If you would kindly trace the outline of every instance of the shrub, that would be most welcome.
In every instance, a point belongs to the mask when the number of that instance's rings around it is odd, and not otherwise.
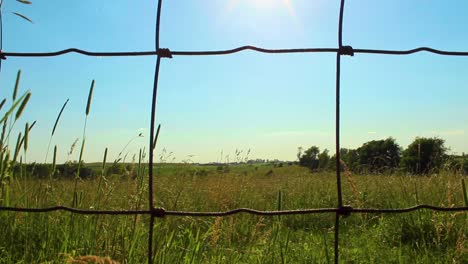
[[[434,137],[435,138],[418,138],[413,141],[403,153],[403,156],[401,162],[401,167],[405,169],[408,172],[415,174],[426,174],[432,172],[437,172],[445,162],[448,157],[446,153],[448,149],[444,145],[445,141],[442,139]]]
[[[73,178],[77,175],[78,167],[80,167],[79,172],[79,176],[84,179],[94,177],[95,173],[91,168],[87,167],[86,168],[83,162],[82,162],[80,166],[77,162],[67,162],[67,163],[59,165],[57,165],[58,176],[60,177],[67,178]]]

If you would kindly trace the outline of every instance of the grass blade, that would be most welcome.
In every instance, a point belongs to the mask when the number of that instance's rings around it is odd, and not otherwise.
[[[8,118],[17,106],[21,103],[28,93],[25,93],[15,102],[13,104],[10,108],[4,115],[0,121],[0,123],[1,123],[7,120]]]
[[[1,101],[0,106],[0,111],[2,109],[6,101],[6,98],[5,98]]]
[[[29,128],[29,131],[31,131],[33,127],[34,127],[37,121],[34,121]]]
[[[36,121],[34,121],[31,125],[31,127],[30,125],[27,131],[28,131],[28,134],[32,129],[36,123]],[[23,137],[20,144],[21,145],[24,143],[25,139],[25,137]],[[25,136],[26,134],[26,129],[25,131]]]
[[[107,156],[108,152],[108,148],[106,148],[104,154],[102,166],[102,172],[104,173],[105,168],[106,164]]]
[[[21,131],[18,135],[17,141],[14,154],[13,159],[13,163],[15,163],[17,159],[21,145],[22,134]]]
[[[466,179],[462,178],[462,189],[465,205],[466,206],[468,206],[468,194],[466,186],[465,180]]]
[[[25,125],[24,138],[24,145],[23,143],[24,151],[26,152],[28,148],[28,143],[29,131],[30,131],[29,127],[29,123],[27,121]]]
[[[69,101],[69,97],[63,105],[55,121],[51,134],[47,148],[45,159],[45,162],[47,162],[48,155],[53,136],[55,132],[59,121],[64,110],[66,106]]]
[[[30,99],[31,95],[31,92],[28,92],[23,100],[22,99],[21,105],[20,105],[15,117],[15,121],[19,119],[20,118],[22,113],[23,113],[24,109],[25,108],[27,104]]]
[[[156,147],[157,141],[159,136],[161,125],[162,124],[159,124],[157,130],[153,143],[153,151]]]
[[[95,80],[92,80],[91,86],[89,92],[87,103],[86,110],[86,116],[88,116],[90,111],[91,104],[92,98],[95,82]]]
[[[17,77],[15,83],[15,85],[12,97],[14,102],[16,99],[18,90],[21,77],[21,70],[18,70]]]
[[[56,166],[57,149],[57,145],[55,145],[54,148],[53,157],[52,172],[51,176],[53,176],[55,174]]]
[[[24,19],[25,20],[33,24],[34,22],[32,20],[25,16],[21,14],[16,12],[12,12],[13,14],[19,16],[19,17]]]
[[[53,136],[55,132],[57,126],[61,116],[66,106],[69,101],[69,99],[67,99],[65,103],[63,105],[58,115],[54,124],[53,129],[51,133],[51,136]]]

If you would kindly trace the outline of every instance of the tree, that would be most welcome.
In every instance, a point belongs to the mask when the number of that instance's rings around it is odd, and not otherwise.
[[[340,151],[340,158],[341,160],[348,169],[355,172],[359,170],[359,156],[357,150],[353,149],[341,148]],[[336,160],[335,158],[335,162],[336,164]]]
[[[320,169],[324,169],[328,168],[328,167],[330,160],[329,151],[326,149],[324,149],[318,156],[318,168]]]
[[[302,147],[298,147],[297,150],[297,159],[300,160],[302,155],[303,149]]]
[[[403,153],[401,162],[401,166],[409,172],[415,174],[424,174],[432,172],[436,172],[440,168],[447,158],[447,152],[448,148],[445,147],[445,141],[442,139],[436,137],[432,138],[417,137],[407,148]]]
[[[320,152],[319,148],[316,146],[312,146],[303,153],[301,152],[298,153],[300,166],[308,167],[309,168],[313,170],[317,169],[319,167],[319,163],[318,156]]]
[[[390,137],[384,140],[375,140],[367,142],[357,149],[358,158],[360,167],[374,173],[379,173],[390,170],[390,171],[398,168],[400,161],[401,153],[401,149],[399,145],[394,141],[396,140]]]
[[[352,171],[357,172],[359,169],[359,160],[357,150],[353,149],[341,148],[340,151],[340,158],[342,162],[341,170],[342,169],[343,170],[348,169]],[[328,168],[332,170],[336,170],[336,154],[334,154],[330,159],[328,163]]]

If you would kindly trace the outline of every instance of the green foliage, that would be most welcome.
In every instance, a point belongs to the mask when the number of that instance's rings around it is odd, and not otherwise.
[[[341,148],[340,151],[340,158],[343,163],[344,164],[341,165],[346,166],[347,169],[352,171],[355,172],[360,172],[359,158],[357,150],[353,149]],[[334,154],[330,159],[329,163],[328,164],[328,168],[331,170],[336,170],[336,155]],[[341,169],[344,170],[343,166]]]
[[[208,218],[188,217],[184,218],[168,217],[155,222],[154,253],[156,263],[326,263],[333,260],[333,236],[334,214],[288,215],[277,217],[265,217],[240,214],[231,217]],[[170,210],[215,211],[246,207],[262,210],[289,210],[301,208],[335,207],[336,203],[335,179],[332,173],[325,172],[311,173],[308,168],[293,166],[274,167],[270,165],[255,166],[243,165],[230,165],[231,171],[223,174],[216,173],[216,166],[202,166],[182,164],[157,164],[158,177],[155,186],[156,206]],[[63,263],[81,260],[86,256],[108,257],[121,263],[145,263],[146,259],[149,220],[147,216],[104,216],[74,215],[74,221],[70,221],[70,214],[62,212],[38,214],[21,214],[2,212],[0,216],[0,263]],[[466,247],[468,230],[465,214],[444,212],[422,211],[400,215],[386,214],[354,214],[341,220],[340,236],[347,238],[340,241],[341,263],[402,263],[465,263],[468,258]],[[358,194],[366,194],[350,200],[351,206],[374,207],[397,208],[411,206],[417,201],[439,206],[463,206],[464,202],[460,182],[462,176],[449,174],[430,177],[411,177],[383,174],[378,176],[364,175],[352,175]],[[85,209],[136,209],[145,210],[147,206],[147,182],[109,176],[106,180],[99,177],[78,182],[79,198],[78,207]],[[50,181],[46,179],[29,178],[12,181],[11,204],[19,206],[41,207],[62,204],[73,196],[74,180],[61,178]],[[345,199],[353,197],[353,188],[344,180],[343,191]],[[207,171],[202,178],[193,171]],[[93,166],[98,170],[103,168],[100,163]],[[265,176],[270,171],[275,172]]]
[[[218,173],[229,173],[230,169],[229,165],[218,165],[216,169]]]
[[[319,157],[320,151],[318,147],[316,146],[312,146],[303,153],[298,153],[299,161],[300,166],[306,167],[312,170],[315,170],[319,168]]]
[[[113,164],[107,168],[107,174],[112,175],[112,174],[119,175],[123,175],[125,171],[125,167],[123,163],[115,162]]]
[[[77,175],[84,179],[90,178],[96,175],[96,172],[92,169],[85,166],[83,161],[80,165],[78,162],[67,162],[67,163],[55,166],[58,172],[58,177],[67,178],[73,178]],[[50,164],[46,166],[50,167]]]
[[[331,162],[331,157],[329,155],[329,151],[326,149],[324,149],[318,156],[318,163],[319,161],[318,168],[321,169],[327,169],[329,166],[330,160]]]
[[[13,177],[22,176],[22,172],[15,173],[14,169],[19,158],[20,164],[24,156],[20,156],[21,149],[24,143],[24,155],[26,155],[28,143],[29,132],[35,123],[35,122],[30,126],[26,123],[24,136],[20,131],[14,146],[10,146],[10,134],[16,123],[20,118],[27,105],[27,104],[31,97],[31,92],[25,92],[19,99],[17,97],[21,76],[21,71],[18,71],[16,80],[15,82],[11,105],[5,112],[0,120],[0,124],[2,127],[2,131],[0,141],[0,205],[8,205],[10,202],[10,184]],[[7,101],[5,97],[1,103],[2,108]]]
[[[393,138],[388,138],[384,140],[373,140],[365,143],[357,149],[357,153],[359,161],[359,166],[363,169],[368,171],[372,173],[381,173],[385,171],[392,171],[398,168],[400,161],[401,149],[399,145],[397,144]]]
[[[410,173],[415,174],[425,174],[434,172],[438,172],[439,170],[447,159],[448,155],[446,153],[448,149],[444,145],[445,141],[442,139],[436,137],[432,138],[417,137],[408,147],[403,153],[401,161],[401,165],[403,169]]]
[[[446,170],[468,174],[468,162],[466,162],[464,156],[451,156],[447,155],[447,149],[444,144],[444,140],[439,138],[416,138],[404,152],[392,137],[382,140],[373,140],[365,143],[360,147],[356,149],[350,149],[344,148],[340,149],[340,155],[342,170],[348,170],[357,173],[367,173],[378,174],[382,173],[405,172],[412,174],[425,174],[439,171],[443,166]],[[318,147],[313,146],[302,153],[302,148],[298,148],[299,165],[315,170],[322,169],[336,170],[336,154],[330,157],[326,148],[321,154]]]

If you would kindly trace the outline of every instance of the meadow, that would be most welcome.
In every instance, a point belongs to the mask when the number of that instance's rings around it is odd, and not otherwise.
[[[155,263],[333,263],[334,214],[264,217],[240,214],[222,218],[168,217],[156,219],[154,239],[155,248],[154,255]],[[336,207],[336,186],[334,172],[316,172],[294,165],[253,164],[216,166],[203,166],[192,164],[155,164],[154,191],[156,206],[169,210],[216,211],[245,207],[262,210]],[[59,212],[34,214],[24,213],[0,212],[0,263],[95,263],[146,263],[149,216],[90,216]],[[354,214],[341,220],[340,239],[341,263],[468,263],[468,217],[466,213],[442,213],[423,210],[406,214]],[[42,178],[14,177],[9,184],[8,201],[2,201],[12,206],[38,207],[65,205],[88,209],[147,209],[147,165],[135,163],[130,165],[131,173],[121,175],[108,173],[98,164],[91,165],[98,175],[85,179]],[[441,206],[465,206],[461,174],[447,172],[426,176],[386,175],[359,175],[343,172],[344,203],[356,207],[395,208],[411,206],[422,203]]]
[[[108,163],[106,148],[102,163],[84,164],[83,159],[86,135],[86,122],[90,113],[94,82],[92,81],[84,114],[84,127],[79,149],[79,161],[56,165],[58,147],[50,148],[62,113],[68,101],[64,103],[53,126],[45,156],[51,151],[52,164],[22,163],[28,150],[29,134],[36,123],[26,123],[16,140],[10,135],[14,126],[20,118],[31,96],[31,91],[17,96],[21,72],[18,72],[11,102],[7,108],[5,97],[0,105],[6,109],[0,122],[2,129],[0,140],[0,206],[39,208],[59,205],[92,210],[148,210],[148,168],[146,155],[141,151],[137,162],[123,163],[124,158]],[[265,217],[242,214],[226,217],[184,217],[168,216],[156,219],[154,237],[154,261],[158,263],[333,263],[334,227],[335,213],[324,214]],[[215,167],[188,163],[166,163],[163,150],[160,162],[154,165],[154,205],[173,211],[223,211],[242,207],[260,210],[280,210],[336,207],[337,199],[335,173],[328,171],[314,171],[289,163],[221,164]],[[132,216],[80,215],[62,211],[45,213],[19,213],[0,210],[0,263],[147,263],[148,215]],[[340,227],[340,263],[468,263],[468,216],[466,212],[440,213],[427,210],[404,214],[354,214],[342,219]],[[343,190],[344,204],[354,207],[397,208],[423,204],[451,207],[468,206],[464,172],[446,168],[436,174],[412,176],[398,172],[391,174],[354,174],[348,171],[343,172]]]

